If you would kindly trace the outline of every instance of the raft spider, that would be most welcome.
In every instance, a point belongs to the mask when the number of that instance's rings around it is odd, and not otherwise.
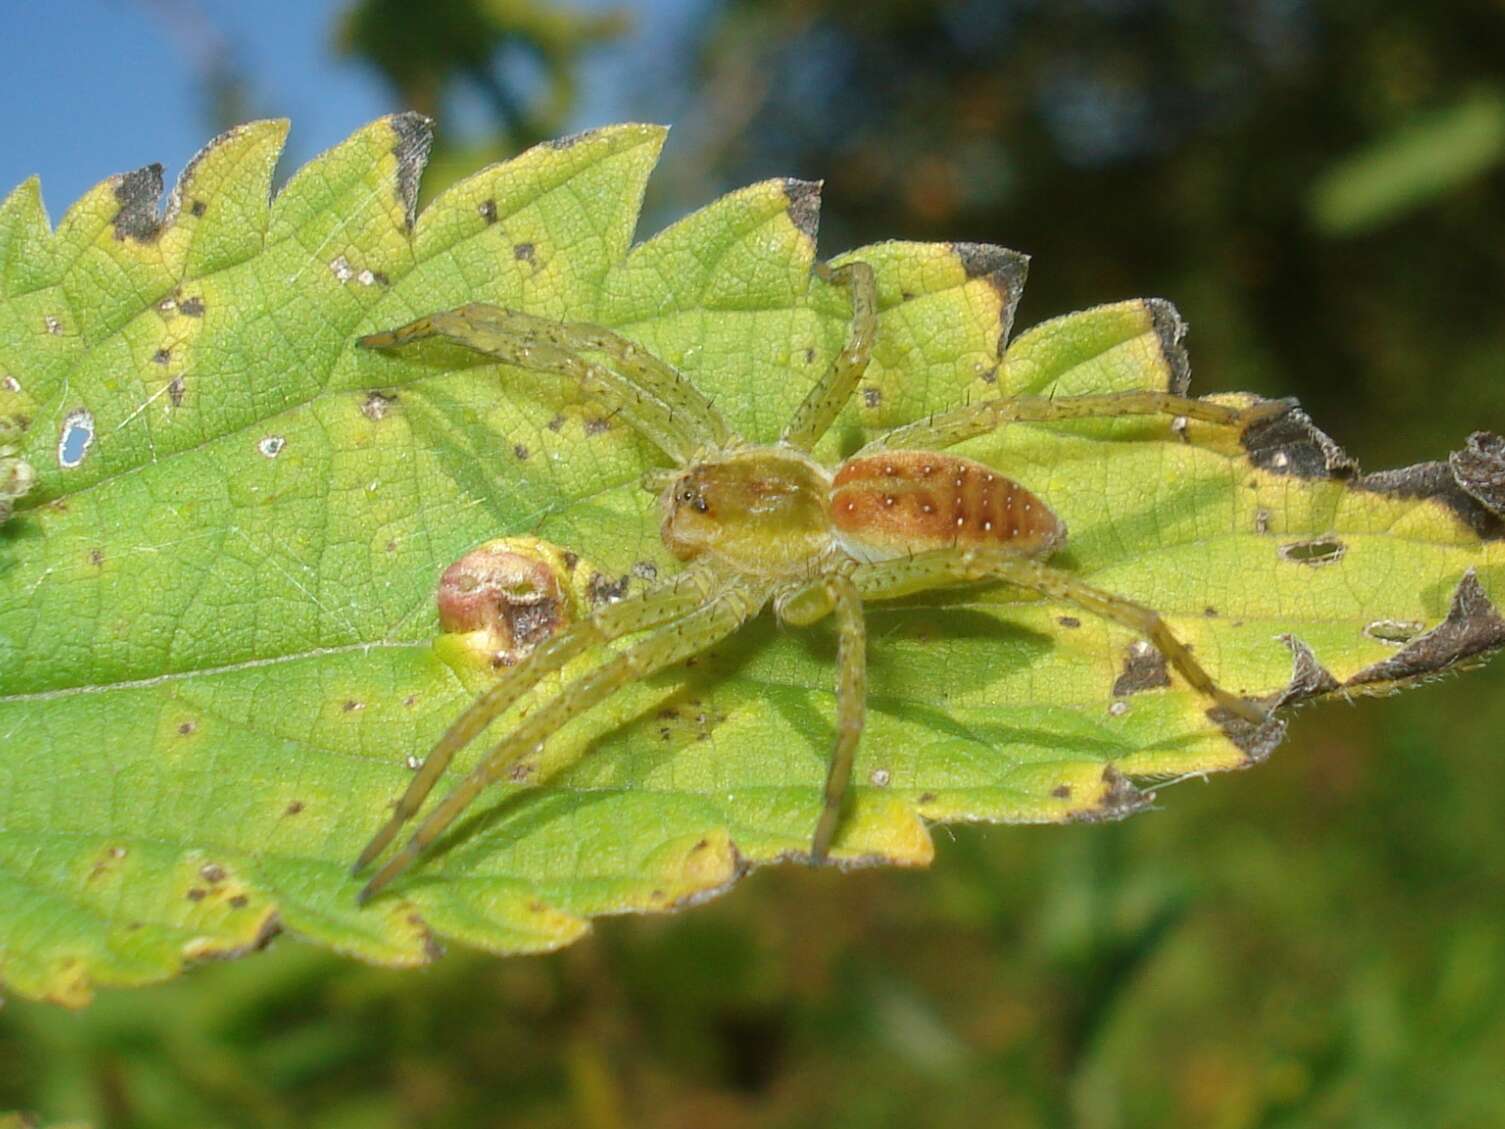
[[[687,567],[667,581],[599,609],[540,645],[478,697],[437,742],[392,813],[355,862],[356,874],[373,862],[420,807],[454,756],[541,680],[591,648],[639,635],[521,719],[451,791],[359,894],[363,904],[411,865],[484,789],[571,720],[628,684],[684,661],[729,635],[768,605],[787,625],[808,626],[833,613],[838,627],[837,734],[809,853],[812,864],[827,859],[864,724],[866,671],[863,603],[969,582],[1001,580],[1131,628],[1152,643],[1186,681],[1224,712],[1257,724],[1267,718],[1264,709],[1219,687],[1153,610],[1091,586],[1044,562],[1065,541],[1065,526],[1039,497],[980,462],[941,452],[1006,423],[1140,415],[1183,417],[1239,429],[1287,410],[1286,402],[1267,401],[1242,409],[1155,391],[993,399],[941,412],[883,433],[832,470],[809,454],[856,389],[869,360],[878,324],[875,275],[868,263],[851,261],[840,266],[816,265],[822,279],[847,288],[852,312],[846,343],[773,445],[756,445],[736,434],[705,395],[671,366],[608,328],[550,320],[485,304],[467,305],[358,339],[362,347],[386,349],[429,337],[446,338],[512,366],[566,377],[659,447],[675,465],[646,474],[643,487],[659,494],[664,544]]]

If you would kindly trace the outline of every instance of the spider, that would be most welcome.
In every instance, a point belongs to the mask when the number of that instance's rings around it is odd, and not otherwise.
[[[447,339],[516,367],[566,377],[661,449],[674,466],[646,473],[642,486],[659,495],[664,544],[687,567],[656,586],[600,608],[548,640],[502,675],[464,711],[435,745],[390,816],[360,855],[354,873],[373,863],[422,804],[455,755],[542,680],[591,648],[637,636],[517,722],[435,809],[358,895],[363,904],[414,863],[483,790],[567,723],[627,685],[677,664],[718,643],[768,606],[786,624],[805,627],[833,614],[838,631],[837,732],[809,854],[811,864],[823,863],[831,849],[864,723],[866,678],[864,603],[977,581],[1004,581],[1126,626],[1148,640],[1216,710],[1258,725],[1266,710],[1219,687],[1153,610],[1083,582],[1044,561],[1066,541],[1066,526],[1039,497],[985,464],[944,451],[1007,423],[1160,414],[1240,428],[1288,410],[1285,401],[1264,401],[1243,409],[1155,391],[993,399],[941,412],[883,433],[833,469],[810,454],[854,392],[869,360],[877,328],[876,281],[870,264],[850,260],[842,265],[816,264],[817,275],[848,292],[852,315],[845,344],[773,445],[754,444],[734,432],[706,396],[669,364],[607,328],[547,319],[486,304],[466,305],[358,339],[360,347],[388,350],[430,336]]]

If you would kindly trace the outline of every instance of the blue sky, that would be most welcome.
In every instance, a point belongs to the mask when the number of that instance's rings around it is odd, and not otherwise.
[[[5,122],[5,144],[0,147],[0,197],[33,173],[40,175],[49,214],[54,222],[82,192],[105,177],[158,160],[166,166],[168,183],[214,131],[193,66],[191,47],[171,30],[165,12],[184,0],[18,0],[7,6],[7,72],[0,106]],[[260,0],[254,4],[198,0],[185,6],[209,17],[213,31],[230,42],[242,72],[250,78],[254,116],[283,116],[294,123],[282,174],[375,117],[399,108],[374,74],[358,64],[337,59],[328,44],[343,0]],[[635,32],[620,44],[591,55],[582,75],[584,87],[573,128],[641,116],[662,119],[671,107],[652,104],[652,60],[665,58],[706,0],[656,0],[634,6]],[[610,0],[571,0],[574,8],[611,8]],[[464,105],[454,111],[463,126]]]

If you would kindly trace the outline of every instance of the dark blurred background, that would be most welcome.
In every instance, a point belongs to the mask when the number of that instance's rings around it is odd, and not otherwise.
[[[761,872],[724,900],[676,917],[604,920],[590,939],[553,957],[492,961],[457,951],[427,971],[400,974],[365,968],[282,939],[271,952],[153,989],[108,993],[79,1015],[12,999],[0,1013],[0,1105],[103,1126],[909,1126],[1505,1126],[1505,662],[1392,699],[1310,709],[1273,760],[1251,773],[1163,791],[1161,809],[1116,826],[937,830],[939,860],[929,873]],[[209,134],[247,117],[289,114],[295,130],[283,173],[377,114],[413,106],[441,124],[425,192],[544,137],[617,119],[670,120],[676,127],[650,196],[644,234],[734,186],[775,174],[826,179],[822,253],[889,237],[1003,242],[1035,256],[1019,324],[1129,295],[1171,296],[1189,321],[1196,388],[1296,396],[1369,469],[1441,457],[1475,428],[1505,429],[1505,4],[1254,0],[1206,6],[1164,0],[768,2],[665,1],[618,8],[511,0],[216,5],[200,0],[38,5],[5,17],[23,57],[11,77],[3,189],[38,170],[55,216],[93,180],[155,158],[180,165]]]

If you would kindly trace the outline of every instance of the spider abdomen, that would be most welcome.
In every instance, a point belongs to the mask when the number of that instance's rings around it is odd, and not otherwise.
[[[1051,551],[1065,538],[1064,525],[1037,496],[984,464],[956,456],[924,451],[896,451],[850,459],[838,469],[832,483],[831,516],[845,546],[856,556],[873,559],[949,547],[1007,547],[1022,555],[1039,555]]]

